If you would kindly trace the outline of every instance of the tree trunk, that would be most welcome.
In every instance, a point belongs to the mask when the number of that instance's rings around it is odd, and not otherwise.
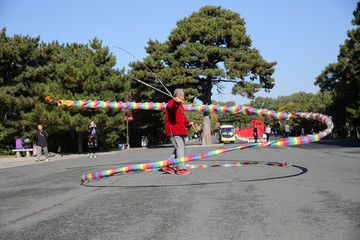
[[[203,123],[203,132],[202,145],[208,145],[212,144],[211,137],[211,124],[210,113],[204,112]]]
[[[79,131],[78,136],[78,152],[81,153],[83,152],[82,141],[82,135]]]
[[[203,119],[203,130],[202,145],[208,145],[212,144],[211,137],[211,124],[210,113],[206,112],[204,112]],[[203,99],[204,99],[203,102],[205,104],[211,104],[211,98],[212,92],[211,94],[212,86],[212,82],[210,77],[208,77],[207,81],[206,92],[205,90],[206,93]]]
[[[351,124],[346,123],[347,131],[347,137],[351,137]]]

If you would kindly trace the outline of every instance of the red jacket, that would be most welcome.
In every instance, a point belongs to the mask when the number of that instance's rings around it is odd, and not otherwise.
[[[187,135],[188,132],[186,128],[189,128],[189,122],[183,112],[185,110],[184,109],[181,103],[178,103],[173,100],[175,99],[171,99],[167,104],[166,109],[166,123],[165,128],[166,134],[169,138],[172,135]]]

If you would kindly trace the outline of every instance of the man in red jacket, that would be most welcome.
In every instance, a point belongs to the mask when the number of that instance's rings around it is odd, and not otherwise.
[[[185,138],[188,133],[187,128],[189,128],[194,124],[188,120],[184,113],[184,109],[182,103],[184,99],[184,93],[182,89],[176,89],[174,92],[174,98],[168,101],[166,108],[166,123],[165,128],[166,134],[170,139],[174,146],[174,151],[169,159],[185,157]],[[176,169],[170,166],[166,166],[162,168],[163,171],[175,174],[182,175],[188,175],[192,173],[186,170],[185,163],[178,163]]]

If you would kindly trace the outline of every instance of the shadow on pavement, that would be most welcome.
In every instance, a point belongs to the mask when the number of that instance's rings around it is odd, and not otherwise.
[[[358,139],[328,139],[330,140],[325,139],[317,142],[314,142],[314,144],[321,145],[335,146],[344,147],[360,147],[360,140]]]
[[[299,169],[300,171],[299,173],[290,175],[274,177],[264,178],[253,179],[234,181],[223,181],[219,182],[201,183],[182,184],[150,185],[122,185],[124,186],[119,185],[115,186],[104,185],[98,186],[100,185],[93,186],[95,185],[90,185],[93,183],[89,183],[81,184],[86,187],[101,188],[151,188],[172,187],[179,187],[190,186],[188,187],[195,186],[201,186],[219,184],[224,184],[233,183],[240,182],[238,183],[245,182],[249,182],[264,181],[281,179],[297,177],[302,175],[308,172],[307,168],[296,165],[292,165],[289,167],[294,167]],[[143,172],[138,172],[141,173],[145,173]],[[168,173],[164,173],[162,174],[166,174]]]
[[[303,149],[308,149],[327,148],[360,148],[360,139],[322,139],[319,141],[306,144],[303,144],[288,146],[291,147]]]

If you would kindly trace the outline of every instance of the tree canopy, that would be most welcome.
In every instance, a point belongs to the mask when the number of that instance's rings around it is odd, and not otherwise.
[[[60,146],[63,150],[72,151],[78,148],[82,152],[83,143],[86,138],[87,128],[91,120],[95,121],[99,127],[101,133],[99,137],[103,148],[114,148],[125,136],[124,114],[120,111],[112,111],[101,109],[58,108],[55,101],[62,99],[90,99],[94,100],[105,99],[110,101],[125,100],[125,94],[130,92],[129,80],[104,67],[100,67],[88,61],[78,60],[70,56],[76,56],[89,59],[111,67],[115,65],[116,59],[109,51],[108,47],[102,47],[102,42],[95,38],[86,45],[77,43],[61,45],[57,42],[47,43],[40,43],[40,37],[33,38],[28,36],[15,35],[11,37],[6,36],[6,29],[1,30],[0,41],[0,100],[1,138],[3,145],[12,146],[16,138],[30,136],[33,140],[39,123],[49,132],[51,150],[56,151]],[[45,102],[45,97],[51,95],[55,102],[51,104]]]
[[[328,91],[332,93],[334,102],[331,107],[331,113],[334,118],[334,122],[343,136],[345,132],[350,137],[352,130],[359,139],[360,135],[359,129],[360,125],[360,44],[360,2],[358,2],[356,10],[353,12],[354,18],[351,22],[355,27],[347,32],[348,39],[346,39],[344,44],[340,46],[340,52],[338,56],[338,62],[329,64],[316,79],[315,84],[319,86],[322,92]]]
[[[256,108],[264,108],[281,111],[321,112],[333,116],[336,128],[349,136],[355,133],[359,138],[360,114],[360,49],[359,45],[360,33],[360,3],[358,3],[352,23],[355,27],[347,32],[348,39],[341,45],[337,63],[330,63],[317,78],[315,83],[322,91],[316,94],[300,92],[291,95],[276,98],[262,97],[255,98],[255,94],[261,89],[268,92],[274,87],[275,81],[272,77],[276,62],[267,62],[253,46],[250,37],[246,34],[245,21],[239,14],[217,6],[206,6],[178,21],[165,42],[149,39],[145,49],[148,55],[143,61],[152,73],[139,61],[128,63],[131,68],[128,74],[165,92],[169,90],[170,94],[163,94],[116,72],[93,63],[97,62],[109,67],[115,67],[116,59],[107,46],[102,46],[102,41],[95,37],[86,44],[76,43],[59,44],[56,40],[50,43],[40,42],[40,36],[36,37],[17,35],[11,37],[6,35],[6,27],[0,31],[0,153],[10,153],[16,138],[28,136],[34,141],[38,123],[43,125],[50,135],[50,151],[56,151],[59,147],[64,151],[82,151],[82,147],[86,145],[87,129],[90,120],[95,120],[100,130],[99,142],[102,149],[116,148],[117,144],[126,142],[125,111],[104,109],[59,108],[55,102],[60,99],[153,102],[167,102],[175,88],[182,88],[185,93],[185,105],[199,100],[204,104],[234,105],[233,102],[224,103],[212,101],[212,93],[216,90],[221,95],[225,83],[233,83],[232,94],[239,94],[253,100],[249,104]],[[130,145],[140,145],[141,136],[147,136],[151,144],[167,142],[164,132],[165,112],[138,110],[133,112],[134,119],[130,123]],[[203,137],[203,145],[211,143],[210,132],[216,131],[220,124],[231,124],[241,128],[247,127],[254,116],[233,115],[220,113],[186,113],[187,117],[198,126],[202,125]],[[296,119],[291,122],[297,128],[301,127],[314,128],[311,124]],[[51,105],[44,100],[49,94],[54,101]],[[266,123],[276,125],[275,121],[267,119]],[[190,130],[190,136],[195,132]]]
[[[215,86],[220,93],[224,82],[235,83],[231,93],[253,98],[260,89],[268,91],[275,85],[272,76],[276,62],[269,63],[263,59],[258,50],[252,47],[250,37],[246,35],[245,20],[237,13],[214,6],[204,6],[198,12],[194,12],[189,16],[177,22],[177,27],[171,31],[167,41],[163,42],[149,40],[146,50],[149,56],[145,58],[145,64],[151,68],[171,91],[177,88],[183,88],[189,99],[197,98],[204,104],[211,104],[212,91]],[[131,74],[145,81],[155,82],[154,77],[139,62],[129,64],[132,68]],[[210,113],[204,113],[204,144],[211,143],[210,134]],[[157,99],[158,94],[146,96],[153,99]]]

